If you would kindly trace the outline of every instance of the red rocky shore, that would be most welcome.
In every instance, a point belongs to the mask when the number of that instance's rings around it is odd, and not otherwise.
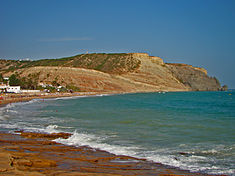
[[[170,176],[183,175],[195,175],[200,176],[206,174],[195,173],[191,173],[187,171],[171,168],[161,164],[148,161],[127,156],[116,155],[100,150],[95,149],[85,146],[76,147],[74,146],[68,146],[54,142],[53,139],[60,138],[67,138],[72,135],[68,133],[60,133],[46,134],[18,131],[16,132],[19,134],[0,133],[0,176],[11,175],[16,175],[39,176],[43,175],[58,176],[66,175],[70,176],[85,175],[91,176],[96,175],[100,176],[119,175],[126,175],[130,176],[137,175],[166,175]]]

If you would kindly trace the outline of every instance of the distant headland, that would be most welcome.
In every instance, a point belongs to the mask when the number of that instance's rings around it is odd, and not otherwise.
[[[146,92],[169,91],[212,91],[225,90],[227,86],[221,87],[219,81],[214,77],[207,76],[207,71],[203,68],[195,67],[185,64],[166,63],[159,57],[150,56],[146,53],[93,53],[91,54],[82,54],[70,57],[55,59],[45,59],[32,61],[28,60],[0,60],[0,74],[4,77],[9,77],[13,75],[19,80],[20,87],[27,89],[38,89],[42,90],[49,85],[55,87],[50,91],[56,91],[56,87],[65,88],[64,90],[69,90],[85,92]]]

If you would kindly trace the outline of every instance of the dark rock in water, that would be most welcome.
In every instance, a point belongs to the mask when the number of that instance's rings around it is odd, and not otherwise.
[[[223,85],[225,86],[222,86],[220,90],[223,91],[227,91],[228,90],[228,86],[227,85]]]
[[[187,157],[191,155],[188,153],[183,152],[179,152],[180,155],[187,156]]]
[[[179,159],[176,157],[173,158],[178,161]]]
[[[15,132],[20,133],[20,135],[26,138],[33,138],[31,139],[41,138],[53,140],[53,139],[60,138],[66,139],[68,138],[73,134],[61,132],[59,133],[53,133],[49,134],[41,133],[27,132],[21,131],[17,131]]]
[[[187,153],[181,152],[178,153],[181,155],[187,155]]]

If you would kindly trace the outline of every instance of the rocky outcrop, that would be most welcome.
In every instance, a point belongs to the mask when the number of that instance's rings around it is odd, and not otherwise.
[[[39,136],[39,138],[26,138],[12,134],[0,133],[0,176],[9,176],[13,175],[20,176],[65,176],[101,176],[144,175],[169,175],[173,176],[182,175],[192,175],[203,176],[206,174],[192,173],[174,168],[170,168],[167,166],[142,159],[121,155],[116,155],[97,149],[86,146],[79,146],[79,147],[63,145],[50,140],[54,138],[57,135],[55,134],[49,138],[50,134],[48,134],[44,137],[40,134],[30,134],[33,136]]]
[[[223,91],[228,91],[228,86],[227,85],[223,85],[220,90]]]
[[[194,67],[184,64],[166,64],[169,70],[172,72],[173,76],[186,86],[190,89],[188,90],[197,91],[215,91],[220,90],[221,87],[219,81],[214,77],[209,77],[206,70],[202,68]]]
[[[133,56],[131,57],[141,61],[146,60],[151,60],[152,63],[163,65],[164,63],[162,59],[160,57],[150,56],[146,53],[129,53],[129,55]]]

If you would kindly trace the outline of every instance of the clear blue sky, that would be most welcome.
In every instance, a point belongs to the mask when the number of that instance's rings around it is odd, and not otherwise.
[[[33,59],[52,58],[58,58],[87,52],[146,52],[154,56],[159,56],[163,58],[165,62],[185,63],[206,68],[210,76],[216,76],[222,84],[226,84],[231,88],[235,88],[235,0],[81,0],[0,0],[0,58],[5,59],[16,59],[29,58]]]

